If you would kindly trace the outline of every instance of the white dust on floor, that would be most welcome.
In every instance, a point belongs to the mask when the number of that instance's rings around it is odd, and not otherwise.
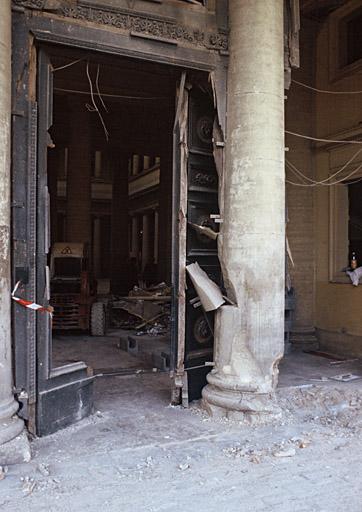
[[[362,512],[362,487],[360,481],[362,466],[362,418],[360,392],[361,383],[308,384],[298,388],[284,387],[277,392],[284,414],[271,425],[255,426],[210,418],[195,405],[188,410],[169,406],[169,381],[167,375],[140,375],[132,377],[100,379],[96,387],[97,412],[78,424],[45,438],[35,440],[32,444],[34,458],[30,464],[9,467],[0,484],[0,506],[3,511],[70,511],[155,512],[179,510],[205,512],[222,511],[335,512],[343,510]]]

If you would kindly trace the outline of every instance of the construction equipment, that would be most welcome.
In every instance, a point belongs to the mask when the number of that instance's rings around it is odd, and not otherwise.
[[[50,268],[50,288],[51,294],[50,303],[54,307],[53,324],[54,330],[89,330],[93,336],[104,336],[106,331],[106,304],[102,302],[97,302],[96,282],[90,269],[87,245],[83,243],[70,243],[62,242],[53,244],[51,253]]]

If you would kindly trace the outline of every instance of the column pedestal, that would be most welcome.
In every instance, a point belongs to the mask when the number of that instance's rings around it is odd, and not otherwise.
[[[227,417],[231,419],[246,421],[251,423],[262,422],[279,415],[280,411],[274,399],[272,391],[273,385],[268,379],[263,378],[259,365],[249,348],[244,338],[240,337],[240,328],[241,322],[239,309],[233,306],[224,306],[218,311],[215,319],[214,334],[216,342],[215,365],[207,377],[208,385],[202,390],[203,405],[210,415],[216,417]]]

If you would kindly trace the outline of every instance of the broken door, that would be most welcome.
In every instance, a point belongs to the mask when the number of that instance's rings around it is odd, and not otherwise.
[[[179,261],[178,298],[178,352],[176,372],[180,380],[179,385],[183,387],[182,398],[183,403],[200,398],[202,389],[206,384],[206,375],[210,371],[213,358],[213,329],[214,315],[203,310],[191,281],[186,275],[185,267],[189,264],[197,262],[213,281],[221,286],[221,274],[217,248],[217,240],[204,234],[197,229],[199,226],[210,228],[213,232],[218,232],[218,225],[215,221],[219,213],[218,202],[218,178],[214,160],[212,138],[215,113],[211,91],[195,84],[183,87],[181,82],[182,97],[179,101],[178,125],[175,131],[176,136],[175,149],[176,153],[175,168],[179,162],[180,183],[178,217],[179,236],[178,253]]]
[[[52,364],[52,323],[51,315],[47,313],[37,313],[37,344],[36,348],[37,356],[37,390],[36,431],[37,435],[46,435],[66,426],[88,415],[92,408],[92,390],[93,378],[84,362],[77,362],[54,368]],[[38,53],[38,78],[37,82],[38,120],[38,161],[37,194],[37,234],[37,247],[36,298],[38,303],[45,306],[49,306],[50,284],[49,261],[50,239],[50,221],[47,164],[48,153],[54,145],[49,133],[52,123],[52,103],[53,99],[52,80],[52,68],[48,55],[44,49],[40,49]]]

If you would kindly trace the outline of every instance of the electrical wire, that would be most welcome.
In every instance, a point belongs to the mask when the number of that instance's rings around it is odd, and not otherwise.
[[[292,168],[286,159],[285,165],[286,163],[286,168],[288,168],[300,181],[300,183],[291,182],[287,179],[286,178],[286,182],[291,184],[298,185],[306,185],[304,186],[310,185],[303,181],[303,179],[300,174],[302,173],[300,173],[295,171],[293,167]]]
[[[105,124],[103,117],[98,108],[94,98],[93,87],[93,86],[89,71],[89,61],[87,61],[86,68],[86,72],[89,83],[90,89],[91,100],[93,104],[93,107],[87,103],[86,108],[90,111],[95,111],[97,112],[103,127],[105,135],[107,142],[109,139],[109,133]]]
[[[134,96],[115,94],[102,93],[103,98],[104,97],[108,97],[119,98],[135,100],[169,100],[169,97],[165,96],[156,96],[152,97],[138,96]],[[70,89],[60,88],[55,87],[54,89],[55,91],[71,93],[78,94],[89,95],[89,91],[83,91]]]
[[[356,169],[342,179],[338,180],[333,183],[318,182],[312,183],[304,183],[306,182],[297,183],[286,179],[286,182],[292,185],[296,186],[305,187],[328,186],[333,186],[347,181],[351,177],[357,173],[362,167],[362,162]],[[292,167],[287,161],[287,167],[297,176],[302,180],[301,176],[305,176],[294,166]],[[362,180],[362,178],[357,178],[359,179],[349,182],[348,185],[356,183]],[[295,168],[298,172],[298,173],[294,170]]]
[[[100,66],[98,63],[97,69],[96,80],[95,82],[97,90],[98,96],[100,100],[105,111],[108,113],[108,110],[104,102],[101,94],[99,88],[99,74]]]
[[[297,133],[286,130],[285,129],[285,133],[298,137],[310,140],[321,142],[331,143],[352,144],[361,144],[362,146],[362,141],[352,140],[335,140],[329,139],[317,138]]]
[[[362,151],[362,149],[360,149],[355,153],[354,153],[350,159],[337,171],[325,179],[320,181],[316,181],[310,178],[297,169],[287,158],[286,162],[288,166],[294,168],[294,169],[298,175],[307,181],[311,183],[313,183],[317,185],[321,185],[329,181],[344,171],[352,162]]]
[[[358,91],[335,91],[319,89],[308,85],[293,79],[292,78],[292,82],[298,85],[303,87],[314,91],[318,93],[332,94],[337,95],[347,95],[352,94],[350,95],[358,94],[362,94],[362,90]]]
[[[287,179],[284,181],[289,184],[295,186],[308,187],[312,187],[315,185],[313,185],[298,183],[293,182]],[[349,181],[350,182],[344,184],[348,185],[352,185],[358,183],[362,181],[362,177],[355,180]],[[329,185],[332,186],[339,184],[340,183],[334,183],[332,184]],[[342,183],[344,181],[343,179]],[[317,186],[316,184],[315,186]]]
[[[83,58],[76,60],[67,64],[56,68],[52,68],[52,72],[58,71],[69,67],[75,64],[84,60]]]

